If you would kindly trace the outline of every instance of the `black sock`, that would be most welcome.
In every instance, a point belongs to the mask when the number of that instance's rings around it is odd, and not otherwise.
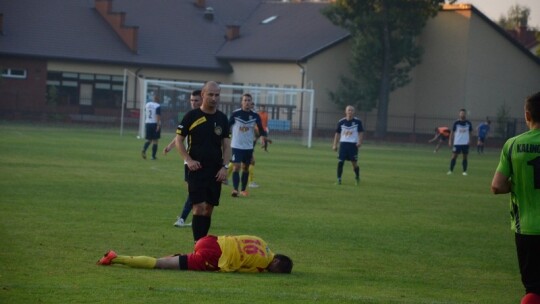
[[[340,179],[341,179],[343,171],[344,162],[343,161],[339,161],[338,163],[337,172],[337,178]]]
[[[463,172],[466,172],[468,167],[468,159],[467,161],[466,159],[462,161]]]
[[[157,144],[153,144],[152,147],[152,157],[154,158],[156,157],[157,149],[158,151],[158,146]]]
[[[242,171],[241,180],[241,191],[245,191],[248,182],[249,176],[249,172]]]
[[[201,238],[207,235],[210,227],[211,221],[211,217],[206,216],[194,215],[193,214],[192,221],[192,229],[194,240],[195,242],[199,240]]]
[[[359,167],[355,167],[357,168],[354,168],[354,172],[355,172],[356,179],[359,179],[359,174],[360,170]]]
[[[148,148],[150,144],[150,142],[145,142],[144,147],[143,145],[143,150],[145,153]]]
[[[450,167],[450,171],[454,172],[453,171],[456,163],[456,159],[451,159]]]

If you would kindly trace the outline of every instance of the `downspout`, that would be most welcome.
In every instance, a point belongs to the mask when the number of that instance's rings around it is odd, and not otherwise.
[[[300,106],[299,125],[299,130],[302,130],[303,109],[303,105],[304,95],[303,90],[302,92],[300,98]],[[301,79],[301,87],[302,91],[305,87],[305,67],[301,65],[299,61],[297,61],[296,64],[300,67]]]

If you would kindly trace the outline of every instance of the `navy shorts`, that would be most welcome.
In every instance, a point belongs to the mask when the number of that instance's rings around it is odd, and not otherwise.
[[[340,161],[355,161],[355,163],[358,159],[358,148],[356,144],[356,143],[345,142],[341,142],[340,145],[339,149],[338,158]]]
[[[469,152],[469,145],[454,145],[452,151],[453,153],[457,154],[464,153],[462,154],[467,155]]]
[[[145,139],[150,140],[155,140],[160,139],[160,134],[161,128],[157,129],[157,123],[147,123],[146,125],[145,123],[146,129],[146,134]]]
[[[222,183],[216,180],[216,176],[222,166],[219,165],[213,168],[206,168],[204,167],[198,170],[188,172],[188,192],[193,205],[205,202],[214,206],[218,206],[219,204]]]
[[[232,157],[231,159],[232,163],[239,163],[250,164],[252,160],[253,156],[253,149],[248,150],[232,148]]]

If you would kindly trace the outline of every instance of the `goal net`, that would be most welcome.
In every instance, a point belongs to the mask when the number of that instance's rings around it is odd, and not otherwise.
[[[268,113],[269,139],[291,138],[299,141],[307,147],[311,147],[312,143],[314,115],[314,90],[309,89],[286,88],[262,86],[252,86],[228,84],[221,83],[219,110],[223,112],[229,117],[233,111],[241,107],[241,98],[243,94],[248,93],[252,95],[255,106],[254,111],[258,113],[263,105]],[[140,110],[139,127],[139,136],[143,139],[145,130],[144,115],[145,103],[154,99],[154,95],[158,95],[160,101],[163,130],[174,130],[185,114],[191,110],[190,103],[190,95],[193,90],[202,89],[203,83],[195,82],[185,82],[145,79],[139,79],[140,92],[137,97]]]

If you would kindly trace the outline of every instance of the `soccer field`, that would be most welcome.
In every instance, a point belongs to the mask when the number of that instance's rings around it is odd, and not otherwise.
[[[446,176],[451,152],[445,147],[435,154],[431,145],[376,144],[367,139],[360,152],[361,184],[356,187],[350,163],[345,164],[343,186],[334,185],[337,160],[330,142],[315,141],[311,150],[291,141],[274,141],[267,154],[257,146],[255,179],[261,188],[251,189],[249,198],[230,198],[231,186],[224,186],[220,206],[214,210],[210,234],[254,234],[266,240],[274,252],[288,254],[295,263],[292,275],[164,271],[98,266],[94,264],[105,251],[112,248],[120,254],[160,256],[193,250],[191,229],[178,229],[172,225],[182,208],[186,195],[181,157],[173,152],[154,161],[140,159],[142,141],[135,138],[135,131],[128,131],[121,137],[116,129],[28,125],[0,122],[0,191],[0,303],[373,303],[518,303],[523,294],[509,221],[508,196],[493,196],[490,191],[490,182],[498,160],[499,150],[487,150],[484,155],[470,154],[469,176],[461,176],[461,157],[452,176]],[[174,135],[169,133],[162,136],[160,151]]]

